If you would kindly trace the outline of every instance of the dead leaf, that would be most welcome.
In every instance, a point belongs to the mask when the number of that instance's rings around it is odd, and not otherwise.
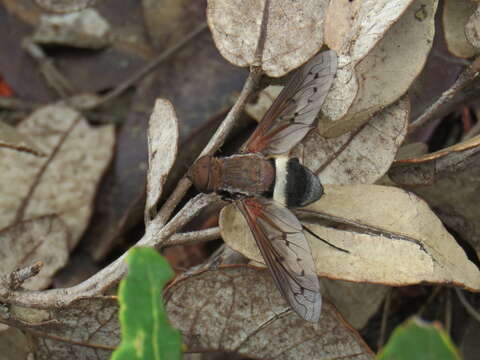
[[[378,284],[358,283],[323,278],[320,280],[322,292],[322,295],[329,299],[351,326],[358,330],[364,328],[369,320],[378,310],[390,288],[390,287]]]
[[[70,234],[69,248],[73,248],[87,225],[91,212],[92,203],[99,180],[111,159],[114,141],[113,126],[94,128],[90,127],[78,112],[64,105],[50,105],[36,111],[16,128],[18,132],[29,136],[47,156],[42,158],[33,157],[27,154],[0,149],[3,169],[0,179],[0,229],[25,221],[46,215],[57,214],[67,226]]]
[[[468,41],[474,48],[479,49],[480,47],[480,4],[476,9],[474,13],[470,17],[465,27],[465,35]]]
[[[467,39],[465,29],[465,27],[470,18],[474,13],[476,6],[471,0],[456,0],[454,1],[446,1],[444,2],[442,18],[443,28],[446,42],[449,51],[456,56],[462,58],[468,58],[473,56],[478,52]]]
[[[23,283],[23,287],[27,289],[36,290],[44,289],[50,285],[54,274],[65,265],[68,259],[69,251],[68,247],[70,235],[66,226],[55,214],[21,222],[13,226],[4,229],[0,231],[0,274],[6,275],[20,268],[31,265],[40,260],[44,264],[39,274],[29,279]]]
[[[148,223],[156,214],[156,206],[162,194],[164,184],[177,156],[179,136],[178,121],[172,104],[167,100],[161,99],[157,99],[152,113],[150,117],[148,133],[148,142],[149,168],[147,174],[147,187],[145,213],[145,219]]]
[[[2,326],[0,323],[0,353],[5,360],[29,360],[28,357],[30,353],[30,348],[31,344],[27,336],[21,330],[9,327],[2,330]]]
[[[480,200],[478,193],[478,180],[480,176],[480,136],[437,152],[418,157],[396,161],[388,173],[391,180],[400,186],[414,192],[425,199],[436,212],[445,224],[460,234],[464,240],[469,242],[480,257],[480,213],[478,205]]]
[[[395,285],[407,285],[425,282],[438,283],[451,283],[469,289],[480,289],[480,271],[467,257],[463,250],[446,230],[425,202],[413,194],[397,188],[377,185],[326,185],[323,197],[318,201],[304,208],[294,210],[298,218],[316,234],[330,243],[349,252],[345,253],[307,234],[316,266],[317,274],[334,279]],[[263,264],[263,260],[245,220],[233,205],[223,208],[220,218],[220,226],[223,239],[232,248],[252,260]]]
[[[51,309],[44,309],[26,308],[11,304],[7,319],[0,315],[1,320],[28,333],[31,340],[30,350],[38,360],[63,360],[68,358],[78,360],[100,359],[108,360],[113,349],[118,345],[120,338],[120,330],[118,320],[118,305],[115,297],[99,296],[75,301],[68,305],[59,305]]]
[[[319,133],[327,137],[335,137],[359,127],[363,124],[375,113],[396,101],[406,92],[423,67],[431,47],[434,34],[434,17],[437,5],[437,0],[421,1],[400,0],[394,1],[385,0],[381,1],[345,2],[333,2],[328,11],[326,27],[326,44],[339,54],[339,65],[333,86],[323,106],[319,126]]]
[[[35,3],[44,9],[53,12],[61,13],[76,12],[84,9],[94,4],[96,0],[35,0]]]
[[[110,26],[106,20],[94,9],[86,9],[82,11],[70,14],[60,15],[41,15],[39,23],[32,36],[33,41],[40,44],[69,46],[88,49],[100,49],[106,47],[110,42]]]
[[[320,320],[318,324],[307,323],[291,311],[288,305],[278,292],[268,271],[263,271],[247,266],[230,266],[211,271],[204,271],[176,281],[166,291],[166,305],[171,323],[181,331],[189,352],[221,351],[231,352],[258,359],[330,359],[334,358],[351,359],[373,359],[374,355],[355,331],[346,324],[341,317],[328,302],[324,303]]]
[[[359,128],[336,138],[324,138],[317,130],[313,131],[297,146],[293,149],[291,155],[300,159],[302,163],[319,176],[323,184],[338,184],[373,183],[386,173],[394,159],[398,149],[406,136],[410,105],[407,97],[403,97],[401,100],[383,110]],[[261,92],[255,104],[250,104],[246,107],[246,111],[250,116],[259,121],[278,95],[282,88],[281,86],[270,86]]]
[[[278,0],[270,2],[267,19],[265,43],[261,59],[255,58],[257,46],[259,40],[265,1],[250,0],[241,2],[229,0],[208,0],[207,17],[208,23],[216,45],[223,57],[235,65],[242,67],[254,65],[262,68],[268,76],[280,77],[303,64],[319,51],[323,44],[323,28],[326,9],[329,1],[321,0],[306,0],[293,2],[286,0]],[[255,62],[260,60],[259,64]]]
[[[19,151],[30,153],[34,155],[40,156],[44,155],[31,140],[29,137],[19,132],[13,127],[7,124],[0,120],[0,147],[4,147]]]

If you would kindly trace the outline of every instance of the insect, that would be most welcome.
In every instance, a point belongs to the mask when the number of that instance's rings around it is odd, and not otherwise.
[[[205,193],[216,192],[233,202],[244,217],[279,290],[294,311],[304,319],[311,322],[318,322],[321,310],[321,297],[319,283],[309,245],[300,222],[288,208],[293,207],[305,206],[319,199],[323,193],[323,188],[318,178],[296,158],[289,158],[286,154],[296,145],[313,129],[316,117],[331,87],[337,66],[337,57],[334,51],[329,50],[318,54],[294,74],[266,113],[253,133],[241,149],[239,154],[221,158],[205,156],[197,160],[189,170],[188,176],[198,190]]]

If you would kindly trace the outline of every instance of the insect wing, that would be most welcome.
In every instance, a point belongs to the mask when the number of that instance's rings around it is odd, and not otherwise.
[[[265,114],[257,128],[241,150],[246,153],[251,152],[275,155],[287,152],[302,140],[305,136],[314,126],[314,122],[331,87],[337,68],[337,57],[335,51],[329,50],[317,55],[295,73]]]
[[[321,297],[319,283],[308,241],[302,231],[302,226],[299,221],[289,209],[264,198],[248,198],[235,201],[237,207],[245,217],[263,257],[271,272],[278,288],[295,312],[304,319],[311,322],[318,322],[321,309]]]

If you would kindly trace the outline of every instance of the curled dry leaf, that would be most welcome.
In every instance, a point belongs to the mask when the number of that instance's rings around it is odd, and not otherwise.
[[[6,275],[20,268],[31,265],[38,261],[42,261],[43,265],[39,274],[25,281],[22,285],[25,289],[39,290],[47,287],[51,282],[51,277],[61,268],[66,264],[69,252],[68,245],[69,233],[67,228],[57,215],[51,215],[25,221],[4,229],[0,233],[0,245],[1,249],[0,254],[0,274]]]
[[[323,197],[318,201],[304,208],[294,210],[298,218],[313,232],[333,245],[348,251],[349,253],[340,251],[307,233],[318,275],[336,279],[397,285],[417,284],[422,282],[443,283],[453,283],[468,289],[480,289],[480,273],[477,267],[469,261],[464,251],[447,231],[425,202],[413,194],[398,188],[375,185],[326,185]],[[222,210],[220,221],[222,237],[229,246],[254,261],[264,263],[243,217],[230,205]]]
[[[373,359],[374,356],[355,331],[344,322],[333,306],[328,303],[324,304],[319,324],[307,323],[291,311],[287,303],[279,294],[269,273],[247,266],[233,266],[198,273],[176,281],[166,291],[166,305],[171,323],[181,331],[189,352],[219,351],[236,353],[245,356],[260,359],[330,359],[334,358],[351,359]]]
[[[8,148],[19,151],[30,153],[34,155],[40,156],[44,155],[32,141],[29,137],[19,132],[13,127],[7,124],[0,120],[0,147]]]
[[[41,44],[70,46],[79,48],[94,49],[100,49],[106,47],[110,41],[109,33],[111,29],[107,21],[94,9],[85,9],[83,11],[71,14],[57,15],[41,15],[39,23],[32,36],[34,42]]]
[[[94,4],[96,0],[34,0],[38,5],[45,10],[57,13],[63,13],[76,12],[84,9]]]
[[[59,305],[54,308],[45,309],[25,308],[11,304],[7,318],[0,313],[0,320],[12,326],[30,333],[31,347],[30,351],[35,355],[35,359],[56,360],[72,359],[81,360],[95,359],[108,360],[112,351],[118,344],[120,337],[120,330],[118,320],[118,306],[116,298],[99,296],[75,301],[68,305]]]
[[[294,1],[282,0],[270,1],[267,17],[265,45],[260,59],[256,59],[256,52],[261,30],[264,13],[265,1],[250,0],[246,1],[218,0],[209,0],[207,12],[208,23],[217,47],[222,55],[233,64],[241,67],[253,65],[260,66],[267,75],[274,77],[279,77],[300,66],[312,57],[323,46],[323,31],[324,19],[328,1],[324,0],[312,0]],[[259,60],[260,64],[255,63]]]
[[[168,100],[161,99],[157,99],[152,113],[150,117],[148,133],[148,146],[149,168],[147,174],[147,188],[145,214],[145,219],[147,222],[155,216],[157,203],[160,198],[167,177],[175,161],[178,149],[178,141],[179,137],[178,122],[173,106]]]
[[[445,1],[443,8],[442,21],[444,34],[448,49],[451,53],[458,57],[467,58],[474,56],[476,52],[476,50],[469,41],[466,36],[466,26],[468,22],[475,10],[476,6],[471,0],[457,0],[455,1]]]
[[[437,152],[414,158],[400,160],[395,162],[388,174],[391,180],[399,186],[414,192],[423,198],[430,204],[446,225],[452,228],[474,247],[480,257],[480,210],[478,205],[480,200],[478,189],[478,180],[480,176],[480,136],[469,140]]]
[[[465,26],[465,34],[467,39],[472,46],[477,49],[480,49],[480,6],[479,4],[475,11],[470,17],[466,25]]]
[[[383,110],[359,128],[336,138],[324,138],[317,130],[313,131],[297,146],[292,151],[292,155],[299,158],[303,164],[319,176],[323,184],[347,184],[372,183],[376,181],[386,173],[394,159],[406,135],[409,116],[410,102],[406,96],[399,101]],[[279,86],[270,86],[260,93],[258,100],[255,104],[249,104],[246,109],[248,114],[259,121],[283,88]]]
[[[328,137],[338,136],[362,125],[375,113],[399,99],[408,89],[423,67],[431,47],[434,34],[434,17],[437,6],[437,0],[420,1],[402,0],[384,0],[380,1],[346,2],[332,2],[328,10],[325,41],[328,46],[336,51],[339,57],[339,66],[334,84],[322,109],[323,115],[319,123],[319,133]]]
[[[70,236],[69,249],[74,246],[87,225],[96,188],[101,176],[111,159],[114,141],[114,130],[112,126],[91,128],[80,113],[64,105],[50,105],[37,110],[17,127],[18,132],[29,136],[46,156],[41,158],[0,148],[3,170],[0,176],[0,229],[20,222],[50,214],[58,214],[63,222],[67,225]]]

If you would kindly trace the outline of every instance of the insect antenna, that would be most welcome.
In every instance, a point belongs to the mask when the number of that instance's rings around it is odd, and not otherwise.
[[[337,250],[350,254],[351,253],[347,250],[336,246],[332,244],[326,240],[320,237],[306,226],[302,224],[303,229],[309,233],[311,235],[323,242]]]

